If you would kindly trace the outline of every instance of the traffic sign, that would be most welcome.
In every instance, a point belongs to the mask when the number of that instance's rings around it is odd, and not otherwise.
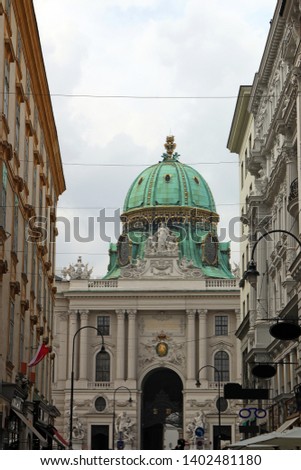
[[[124,441],[122,440],[118,440],[117,443],[117,449],[119,450],[123,450],[124,448]]]
[[[202,437],[204,434],[205,433],[204,428],[200,427],[197,427],[195,430],[195,435],[198,437]]]

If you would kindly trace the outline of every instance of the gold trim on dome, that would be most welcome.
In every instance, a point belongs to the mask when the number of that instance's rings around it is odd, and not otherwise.
[[[182,166],[178,166],[179,170],[181,174],[182,181],[184,190],[185,203],[189,202],[188,201],[188,192],[187,185],[185,177],[185,172],[184,174],[183,168]]]
[[[209,222],[215,227],[219,221],[219,216],[217,213],[205,209],[188,206],[157,206],[155,207],[139,208],[124,212],[121,216],[121,221],[124,223],[130,223],[138,220],[143,222],[143,218],[148,223],[152,223],[156,219],[168,220],[173,219],[192,222],[197,221]]]
[[[157,174],[159,170],[159,166],[157,166],[153,172],[152,172],[148,189],[147,200],[147,204],[150,204],[151,202],[151,198],[152,190],[154,182],[155,177]]]

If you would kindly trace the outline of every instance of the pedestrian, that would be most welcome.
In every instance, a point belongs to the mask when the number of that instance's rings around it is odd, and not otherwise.
[[[184,450],[185,446],[186,443],[184,439],[178,439],[177,444],[175,448],[177,450]]]

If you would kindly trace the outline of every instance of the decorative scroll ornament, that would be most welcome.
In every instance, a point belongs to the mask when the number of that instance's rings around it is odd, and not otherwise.
[[[77,280],[84,279],[90,279],[91,274],[94,268],[88,269],[88,263],[86,264],[82,263],[82,258],[83,257],[79,256],[76,264],[72,265],[71,263],[68,268],[64,267],[61,272],[62,272],[63,278],[65,281],[70,279],[72,280],[79,279]]]

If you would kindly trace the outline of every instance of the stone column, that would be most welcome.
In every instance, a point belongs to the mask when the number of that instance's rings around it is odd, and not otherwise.
[[[242,371],[242,358],[241,349],[241,344],[237,339],[236,341],[236,347],[239,351],[240,352],[236,355],[237,359],[236,376],[238,382],[240,382],[241,381],[243,376]],[[236,330],[238,329],[241,323],[241,313],[240,309],[236,309],[235,311],[236,317]],[[230,371],[231,373],[231,368]]]
[[[125,370],[125,310],[116,310],[117,320],[117,336],[116,343],[117,341],[116,362],[116,380],[124,380]]]
[[[196,378],[195,357],[195,318],[196,310],[186,310],[187,320],[187,331],[186,335],[187,347],[187,379],[192,380]]]
[[[71,310],[67,313],[69,313],[69,343],[68,347],[69,351],[69,377],[71,377],[72,366],[73,340],[76,333],[78,329],[78,320],[77,322],[78,316],[78,312],[75,310]],[[75,344],[75,350],[74,355],[75,353],[74,362],[74,367],[75,371],[74,372],[77,370],[76,365],[76,356],[77,356],[76,352],[77,348],[76,347],[76,342]],[[76,377],[76,372],[75,375]]]
[[[268,288],[267,283],[267,275],[265,275],[267,267],[266,267],[268,256],[267,238],[265,236],[257,245],[255,250],[254,257],[257,264],[257,269],[260,274],[260,278],[257,282],[257,287],[251,288],[250,295],[250,306],[253,311],[254,309],[256,313],[255,320],[257,322],[262,320],[262,319],[267,317],[267,312],[268,306],[266,293]],[[269,213],[265,205],[261,205],[261,211],[262,215]],[[257,238],[259,239],[260,236],[266,232],[266,226],[264,225],[259,234]],[[253,243],[251,249],[254,245]],[[277,233],[274,235],[278,235]]]
[[[62,312],[58,314],[59,321],[56,326],[56,331],[57,339],[59,340],[60,346],[59,350],[57,350],[55,359],[56,363],[55,372],[56,378],[58,381],[62,380],[66,380],[69,376],[68,352],[68,339],[66,333],[68,330],[68,312]],[[59,362],[59,368],[58,365],[58,360]]]
[[[281,385],[282,385],[281,381],[282,375],[282,370],[283,366],[282,363],[279,363],[277,366],[277,382],[278,394],[279,396],[282,392],[282,388]]]
[[[136,324],[137,310],[127,310],[128,316],[128,358],[127,356],[128,361],[127,364],[128,368],[127,379],[136,379],[136,360],[137,356],[136,329]]]
[[[206,326],[207,324],[206,319],[208,311],[208,310],[204,309],[200,309],[198,310],[197,310],[199,321],[199,357],[198,370],[199,370],[206,365],[207,365],[207,333]],[[199,375],[199,379],[205,379],[206,377],[206,368],[201,371]]]
[[[85,328],[79,333],[80,337],[80,355],[79,359],[80,363],[79,374],[79,379],[86,380],[87,380],[88,358],[88,328]],[[79,312],[80,314],[80,328],[88,326],[88,322],[89,312],[88,310],[83,310]]]
[[[284,359],[283,364],[283,377],[284,393],[287,393],[288,387],[288,366],[286,359]]]
[[[289,198],[291,189],[291,185],[293,181],[297,178],[297,170],[296,166],[297,162],[297,159],[294,148],[290,148],[285,150],[286,172],[286,188],[287,198],[286,203],[289,204]],[[288,235],[287,238],[287,269],[289,269],[290,265],[293,261],[295,256],[295,252],[296,242],[292,237]],[[294,217],[289,213],[286,207],[284,209],[286,216],[287,220],[285,228],[296,236],[298,237],[298,224]]]
[[[297,127],[297,164],[298,188],[298,196],[299,212],[296,218],[298,218],[298,225],[297,230],[298,236],[300,235],[301,223],[301,210],[300,212],[301,204],[301,190],[300,186],[301,180],[301,73],[299,67],[294,67],[292,74],[291,80],[293,91],[296,97],[296,105],[297,117],[296,121]]]
[[[291,391],[296,384],[295,380],[296,372],[295,374],[295,369],[297,365],[292,363],[296,362],[295,361],[295,357],[293,351],[291,351],[289,355],[290,369],[291,388]]]

